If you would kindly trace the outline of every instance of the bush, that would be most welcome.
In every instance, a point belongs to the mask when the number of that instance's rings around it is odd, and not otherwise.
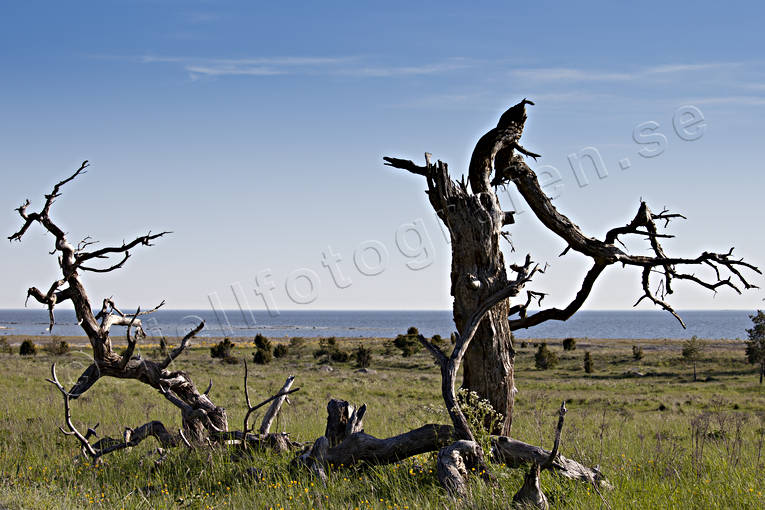
[[[67,354],[70,350],[69,344],[65,341],[57,337],[53,337],[44,347],[45,351],[53,355],[63,355]]]
[[[262,349],[268,351],[272,351],[273,349],[271,341],[266,337],[261,334],[257,334],[254,339],[254,342],[256,349]]]
[[[337,345],[337,341],[335,337],[329,337],[320,339],[320,345],[319,349],[315,350],[313,354],[315,358],[319,358],[324,357],[336,362],[347,362],[350,358],[350,354],[346,351],[341,350]]]
[[[301,337],[292,337],[289,344],[290,349],[296,351],[301,350],[305,347],[306,343],[306,342],[305,338]]]
[[[546,343],[541,343],[538,348],[537,352],[535,354],[535,364],[536,368],[543,370],[547,369],[552,368],[557,365],[558,361],[558,355],[552,351],[548,348]]]
[[[358,347],[354,351],[353,355],[356,361],[356,368],[367,368],[370,366],[372,355],[371,350],[366,348],[363,344]]]
[[[528,347],[528,343],[526,341],[522,341],[520,345],[521,348],[526,348]]]
[[[562,344],[565,351],[572,351],[576,349],[576,340],[573,338],[568,338],[564,339]]]
[[[25,339],[20,345],[19,354],[23,356],[27,356],[31,355],[33,356],[37,354],[37,348],[33,342],[33,341],[29,339]]]
[[[224,358],[221,361],[227,364],[237,364],[239,363],[239,359],[233,356],[228,356]]]
[[[415,327],[410,327],[405,335],[398,335],[393,342],[394,346],[401,350],[402,356],[407,357],[411,356],[420,350],[421,345],[418,339],[419,333],[418,329]]]
[[[457,332],[452,332],[450,336],[450,341],[452,345],[454,345],[456,344],[457,336],[458,336]]]
[[[13,353],[12,348],[5,338],[0,338],[0,353],[9,354]]]
[[[313,352],[313,357],[318,358],[330,355],[333,351],[337,350],[336,339],[335,337],[331,337],[327,338],[321,338],[319,341],[319,348]]]
[[[210,349],[210,354],[212,358],[223,359],[231,357],[231,352],[235,346],[228,338],[224,338],[224,339]]]
[[[639,361],[643,359],[644,355],[642,347],[636,346],[638,345],[633,345],[632,348],[632,354],[633,358],[635,361]]]
[[[273,347],[271,341],[266,337],[261,334],[257,334],[254,339],[256,350],[253,355],[253,363],[262,365],[270,363],[273,358]]]
[[[436,334],[431,338],[431,342],[435,345],[440,348],[444,347],[446,343],[446,340],[441,337],[440,335]]]
[[[258,348],[253,354],[253,361],[255,364],[264,365],[269,363],[272,361],[273,357],[272,351],[260,348]]]
[[[347,362],[350,358],[350,354],[346,351],[341,350],[337,348],[335,351],[331,352],[329,356],[332,361],[337,362]]]
[[[287,355],[288,354],[288,350],[287,346],[283,344],[279,344],[274,348],[273,352],[273,356],[276,358],[281,358]]]
[[[586,351],[584,357],[584,369],[585,373],[589,374],[593,372],[593,363],[591,355],[589,351]]]

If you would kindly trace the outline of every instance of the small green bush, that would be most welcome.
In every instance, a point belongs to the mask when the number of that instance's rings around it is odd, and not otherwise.
[[[565,351],[572,351],[576,349],[576,340],[573,338],[568,338],[564,339],[562,344]]]
[[[643,359],[644,355],[642,347],[636,346],[638,345],[633,345],[632,348],[632,354],[633,358],[635,361],[639,361]]]
[[[336,339],[335,337],[330,337],[326,338],[321,338],[319,341],[319,348],[313,352],[313,357],[318,358],[330,355],[333,351],[337,350]]]
[[[210,349],[210,354],[212,358],[221,359],[225,359],[231,357],[231,352],[235,346],[228,338],[224,338],[224,339]]]
[[[288,348],[286,345],[282,344],[278,344],[273,350],[273,354],[275,358],[281,358],[287,355],[288,353]]]
[[[588,374],[592,373],[594,368],[592,359],[591,355],[589,351],[586,351],[584,357],[584,371]]]
[[[319,349],[315,350],[313,354],[315,358],[322,358],[329,359],[336,362],[347,362],[350,358],[350,354],[346,351],[341,350],[337,345],[337,341],[335,337],[329,337],[320,339],[320,345]]]
[[[0,353],[9,354],[13,352],[12,348],[5,338],[0,338]]]
[[[353,356],[356,361],[356,368],[368,368],[371,362],[372,356],[371,350],[367,348],[362,344],[354,350]]]
[[[350,354],[346,351],[338,349],[330,353],[330,359],[335,362],[347,362],[350,358]]]
[[[430,341],[436,346],[440,348],[443,348],[446,344],[446,340],[441,337],[441,336],[437,334],[432,337]]]
[[[521,348],[527,348],[528,346],[528,342],[524,341],[522,341],[520,345]]]
[[[548,348],[547,343],[541,343],[538,348],[537,352],[535,354],[535,365],[537,369],[546,370],[555,367],[559,361],[558,356],[556,353]]]
[[[272,361],[273,357],[272,351],[260,348],[258,348],[253,354],[253,361],[255,364],[264,365],[269,363]]]
[[[290,339],[289,348],[294,351],[298,351],[302,350],[305,346],[306,342],[305,338],[301,337],[294,337]]]
[[[37,347],[31,339],[25,339],[21,344],[19,350],[19,354],[22,356],[33,356],[37,354]]]
[[[255,336],[254,341],[255,347],[258,349],[264,349],[262,350],[272,351],[272,344],[270,340],[266,337],[259,333]]]
[[[418,339],[419,333],[418,329],[415,327],[410,327],[405,335],[399,335],[394,339],[393,343],[401,352],[402,356],[407,357],[411,356],[420,350],[422,345]]]
[[[53,337],[44,347],[44,349],[47,353],[58,356],[67,354],[70,350],[70,347],[67,341],[62,340],[58,337]]]

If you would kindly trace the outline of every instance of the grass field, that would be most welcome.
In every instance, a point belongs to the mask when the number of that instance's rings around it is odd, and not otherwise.
[[[765,387],[759,385],[753,366],[745,364],[743,341],[709,341],[697,368],[699,380],[693,383],[691,367],[680,358],[681,341],[577,339],[577,349],[563,352],[560,341],[550,340],[548,345],[561,356],[558,367],[545,371],[534,368],[534,342],[521,349],[516,362],[517,401],[512,436],[550,448],[560,400],[566,400],[568,408],[561,446],[562,454],[600,468],[615,488],[601,493],[610,508],[765,508],[765,444]],[[474,479],[470,501],[451,502],[435,479],[435,455],[423,455],[395,465],[378,467],[334,468],[325,488],[303,471],[289,469],[291,455],[278,456],[264,451],[252,459],[234,461],[226,449],[172,450],[159,468],[154,468],[156,444],[148,440],[132,450],[113,453],[97,468],[78,458],[76,440],[60,434],[63,416],[61,396],[46,380],[51,362],[57,362],[60,380],[67,386],[89,362],[89,348],[77,347],[59,357],[42,351],[35,356],[21,357],[15,353],[0,355],[0,508],[449,508],[464,505],[469,508],[506,508],[522,480],[522,470],[493,465],[500,483],[493,488]],[[265,366],[250,366],[250,391],[256,401],[277,391],[288,374],[294,374],[300,390],[283,410],[275,429],[288,431],[296,441],[311,441],[324,433],[326,403],[331,396],[369,405],[364,430],[382,438],[431,422],[449,423],[440,396],[438,371],[424,351],[406,359],[385,347],[392,340],[368,339],[363,342],[374,351],[370,373],[356,373],[352,363],[334,363],[332,371],[321,370],[313,356],[316,339]],[[136,426],[155,418],[176,429],[180,424],[180,413],[156,392],[134,380],[103,379],[73,405],[73,419],[81,429],[100,421],[99,433],[120,438],[124,426]],[[209,357],[209,343],[198,342],[177,361],[175,366],[187,371],[201,388],[213,379],[212,400],[227,409],[231,429],[240,428],[245,404],[242,388],[243,364],[226,364]],[[545,471],[541,483],[554,508],[608,508],[588,484],[566,481]],[[252,343],[237,342],[236,358],[252,358]],[[587,375],[581,367],[585,349],[591,351],[595,372]],[[149,339],[141,345],[143,357],[150,357],[154,347]],[[645,358],[635,362],[631,345],[642,346]],[[340,347],[351,349],[358,339],[339,339]],[[255,479],[246,473],[253,466],[263,474]]]

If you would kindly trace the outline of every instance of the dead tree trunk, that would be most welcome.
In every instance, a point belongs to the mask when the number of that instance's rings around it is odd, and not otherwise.
[[[54,253],[58,253],[61,278],[53,283],[45,293],[32,286],[27,293],[27,300],[31,297],[48,307],[50,320],[50,331],[55,326],[54,309],[56,305],[68,300],[73,304],[79,324],[87,336],[92,347],[94,362],[80,377],[72,389],[67,392],[67,399],[75,399],[87,391],[103,376],[137,380],[156,389],[181,410],[184,430],[191,442],[202,442],[210,431],[228,430],[226,411],[211,401],[207,392],[200,393],[190,377],[183,371],[171,369],[171,364],[186,348],[190,339],[203,328],[204,322],[184,337],[180,345],[171,351],[163,360],[152,361],[133,354],[138,339],[145,336],[140,317],[155,311],[163,305],[164,301],[152,310],[142,312],[140,308],[133,314],[124,314],[110,298],[104,299],[99,313],[95,314],[81,277],[83,272],[104,273],[121,268],[130,256],[130,250],[140,245],[150,246],[152,241],[168,233],[164,232],[156,234],[148,233],[120,246],[106,247],[91,251],[85,250],[95,242],[87,238],[75,246],[67,238],[65,232],[50,218],[50,209],[64,185],[83,173],[88,165],[86,160],[74,174],[56,184],[50,194],[45,195],[45,203],[40,212],[27,212],[29,200],[16,210],[25,222],[20,230],[8,238],[20,241],[29,228],[35,223],[42,225],[55,239]],[[128,347],[123,354],[115,353],[110,336],[111,326],[126,326]],[[122,258],[109,267],[95,267],[88,265],[114,255]]]
[[[584,304],[600,274],[610,265],[618,263],[642,268],[642,294],[636,305],[645,299],[671,313],[685,325],[664,298],[673,292],[674,280],[686,280],[716,292],[719,287],[728,287],[740,293],[734,277],[747,289],[754,288],[741,273],[745,269],[760,273],[758,268],[732,256],[732,249],[726,253],[704,252],[696,258],[668,257],[659,241],[669,235],[658,232],[657,219],[667,226],[671,219],[684,217],[664,210],[656,215],[641,201],[636,216],[625,226],[611,229],[602,240],[587,236],[569,218],[558,212],[540,186],[536,176],[520,154],[536,158],[540,156],[523,148],[519,142],[526,119],[525,104],[534,104],[524,99],[501,116],[497,125],[481,137],[474,148],[469,167],[470,192],[464,178],[458,182],[451,180],[446,163],[431,164],[429,152],[425,154],[425,167],[408,160],[385,157],[386,164],[426,177],[428,200],[450,233],[452,253],[451,294],[454,298],[453,315],[460,338],[467,335],[469,318],[479,306],[509,284],[500,242],[504,227],[513,223],[513,212],[502,212],[494,189],[498,186],[514,185],[541,223],[565,242],[562,256],[572,250],[591,258],[594,263],[581,282],[573,300],[563,308],[549,308],[527,315],[528,306],[535,300],[541,305],[542,293],[527,289],[525,298],[513,305],[505,298],[495,303],[482,320],[464,357],[463,387],[476,392],[505,417],[496,433],[510,434],[515,389],[514,378],[514,353],[510,331],[528,328],[549,320],[567,320]],[[618,237],[632,235],[648,238],[652,256],[629,254]],[[712,279],[706,280],[696,274],[679,272],[676,268],[685,265],[701,265],[711,269]],[[650,290],[650,278],[661,275],[660,293]],[[731,275],[723,278],[720,269],[726,269]],[[511,269],[518,271],[519,266],[510,265]]]

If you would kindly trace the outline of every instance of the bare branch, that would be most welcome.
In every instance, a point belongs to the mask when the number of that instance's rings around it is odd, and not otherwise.
[[[94,272],[99,273],[105,273],[113,271],[122,267],[126,261],[130,258],[130,252],[126,251],[122,260],[115,264],[107,268],[92,268],[87,266],[79,265],[78,268],[84,271]]]
[[[277,394],[281,395],[272,401],[271,405],[263,417],[259,431],[260,434],[264,435],[269,433],[271,426],[278,414],[283,404],[287,398],[287,395],[294,381],[295,377],[296,376],[290,375],[286,380],[284,384]]]
[[[187,346],[189,340],[195,336],[203,329],[206,323],[203,320],[200,324],[184,336],[179,346],[171,351],[163,362],[159,364],[159,368],[163,369],[167,368],[173,360],[177,358],[184,350]]]
[[[126,333],[127,347],[125,351],[122,356],[121,360],[118,366],[120,370],[124,370],[130,360],[132,356],[137,342],[137,338],[135,336],[131,337],[131,329],[137,317],[140,313],[140,305],[135,314],[132,318],[126,329]]]
[[[57,197],[60,196],[60,188],[65,184],[73,180],[81,173],[85,173],[85,168],[89,165],[86,159],[81,165],[71,176],[57,183],[50,194],[45,195],[46,201],[40,213],[26,213],[27,208],[31,202],[27,199],[23,205],[16,209],[25,222],[21,229],[7,239],[11,241],[15,240],[20,241],[33,222],[37,221],[41,223],[58,239],[64,236],[63,231],[50,222],[49,215],[51,206]]]
[[[69,430],[65,431],[62,427],[60,430],[66,435],[72,435],[76,437],[81,444],[83,451],[94,458],[98,456],[97,452],[89,442],[79,431],[73,424],[71,419],[70,400],[71,395],[61,384],[58,380],[55,369],[55,363],[53,363],[51,367],[51,378],[46,380],[55,386],[56,386],[63,396],[64,404],[64,408],[65,422]]]
[[[114,253],[124,253],[138,245],[148,246],[152,246],[151,241],[171,233],[168,230],[157,234],[152,234],[150,232],[143,236],[138,237],[128,243],[124,243],[118,247],[107,247],[91,252],[84,252],[76,254],[76,266],[79,267],[85,261],[95,258],[103,258]]]

